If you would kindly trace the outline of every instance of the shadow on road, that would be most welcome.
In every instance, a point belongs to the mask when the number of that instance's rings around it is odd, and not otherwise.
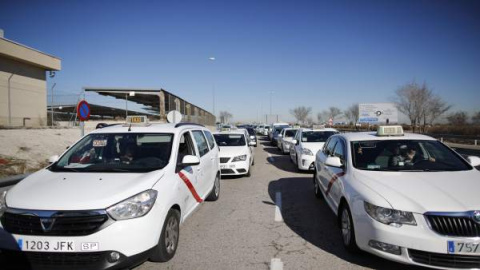
[[[290,178],[283,178],[269,183],[268,190],[270,198],[275,202],[276,192],[281,192],[282,202],[282,207],[281,211],[285,224],[298,235],[310,243],[323,250],[344,260],[357,265],[377,269],[425,269],[423,268],[413,267],[385,260],[365,252],[354,254],[348,253],[343,246],[340,231],[337,225],[335,215],[323,200],[316,199],[313,189],[312,177],[292,177]]]

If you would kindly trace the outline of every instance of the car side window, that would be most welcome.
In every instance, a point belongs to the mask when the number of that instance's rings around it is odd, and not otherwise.
[[[189,132],[185,132],[180,138],[177,159],[177,164],[181,163],[183,159],[184,156],[189,155],[196,155],[195,148],[191,137]]]
[[[207,142],[207,141],[204,136],[202,131],[198,130],[192,132],[195,140],[196,141],[200,156],[201,157],[208,153],[209,152],[209,148]]]
[[[209,131],[204,130],[204,133],[207,139],[208,143],[210,147],[210,149],[213,149],[215,146],[215,140],[212,135]]]
[[[299,131],[296,133],[295,140],[300,141],[300,139],[299,139],[302,132]]]
[[[344,163],[345,165],[345,148],[343,143],[339,140],[337,140],[333,154],[334,156],[339,157],[343,165]]]
[[[336,138],[330,138],[326,145],[324,153],[325,153],[325,155],[329,156],[334,154],[335,145],[337,141]]]

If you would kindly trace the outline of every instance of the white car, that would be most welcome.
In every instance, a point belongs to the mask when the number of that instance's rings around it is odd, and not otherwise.
[[[83,137],[69,149],[51,165],[25,178],[0,198],[1,233],[0,248],[3,254],[16,254],[22,250],[22,256],[46,269],[54,269],[61,262],[61,268],[78,267],[82,269],[122,269],[132,267],[146,260],[165,263],[175,255],[179,238],[179,227],[204,200],[217,201],[220,190],[220,170],[217,145],[210,131],[201,125],[183,123],[175,124],[148,124],[145,118],[135,116],[130,123],[98,129]]]
[[[292,145],[292,141],[294,138],[298,129],[296,128],[284,128],[278,137],[278,141],[277,145],[278,149],[283,153],[281,154],[288,154],[290,153],[290,149]]]
[[[220,155],[220,166],[222,175],[242,175],[251,176],[251,168],[254,164],[254,152],[252,146],[254,142],[249,142],[248,138],[243,130],[237,130],[239,131],[221,132],[217,132],[213,135],[220,148],[219,157]]]
[[[315,156],[317,152],[321,149],[329,137],[339,132],[335,129],[331,128],[315,129],[307,129],[303,128],[298,130],[294,138],[291,142],[293,147],[290,147],[290,157],[291,161],[295,164],[298,170],[314,170],[314,166]]]
[[[401,126],[380,126],[377,132],[350,133],[334,135],[316,155],[315,172],[313,180],[316,197],[324,197],[328,205],[336,215],[342,235],[343,243],[348,250],[353,251],[360,249],[387,259],[403,263],[442,269],[478,269],[480,258],[480,198],[478,194],[480,187],[480,172],[473,167],[480,165],[480,157],[470,157],[465,159],[447,146],[433,138],[423,135],[403,133]]]

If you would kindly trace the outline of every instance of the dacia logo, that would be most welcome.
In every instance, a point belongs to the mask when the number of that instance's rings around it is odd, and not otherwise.
[[[40,220],[41,226],[44,232],[48,232],[52,229],[55,222],[55,219],[53,218],[41,218]]]
[[[477,223],[480,223],[480,211],[474,211],[472,215],[473,220]]]

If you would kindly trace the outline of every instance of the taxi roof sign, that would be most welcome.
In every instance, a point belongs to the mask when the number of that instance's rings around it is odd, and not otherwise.
[[[402,136],[404,135],[403,128],[402,126],[379,126],[377,130],[377,136]]]
[[[147,116],[127,116],[126,121],[126,125],[141,125],[146,126],[149,124]]]

